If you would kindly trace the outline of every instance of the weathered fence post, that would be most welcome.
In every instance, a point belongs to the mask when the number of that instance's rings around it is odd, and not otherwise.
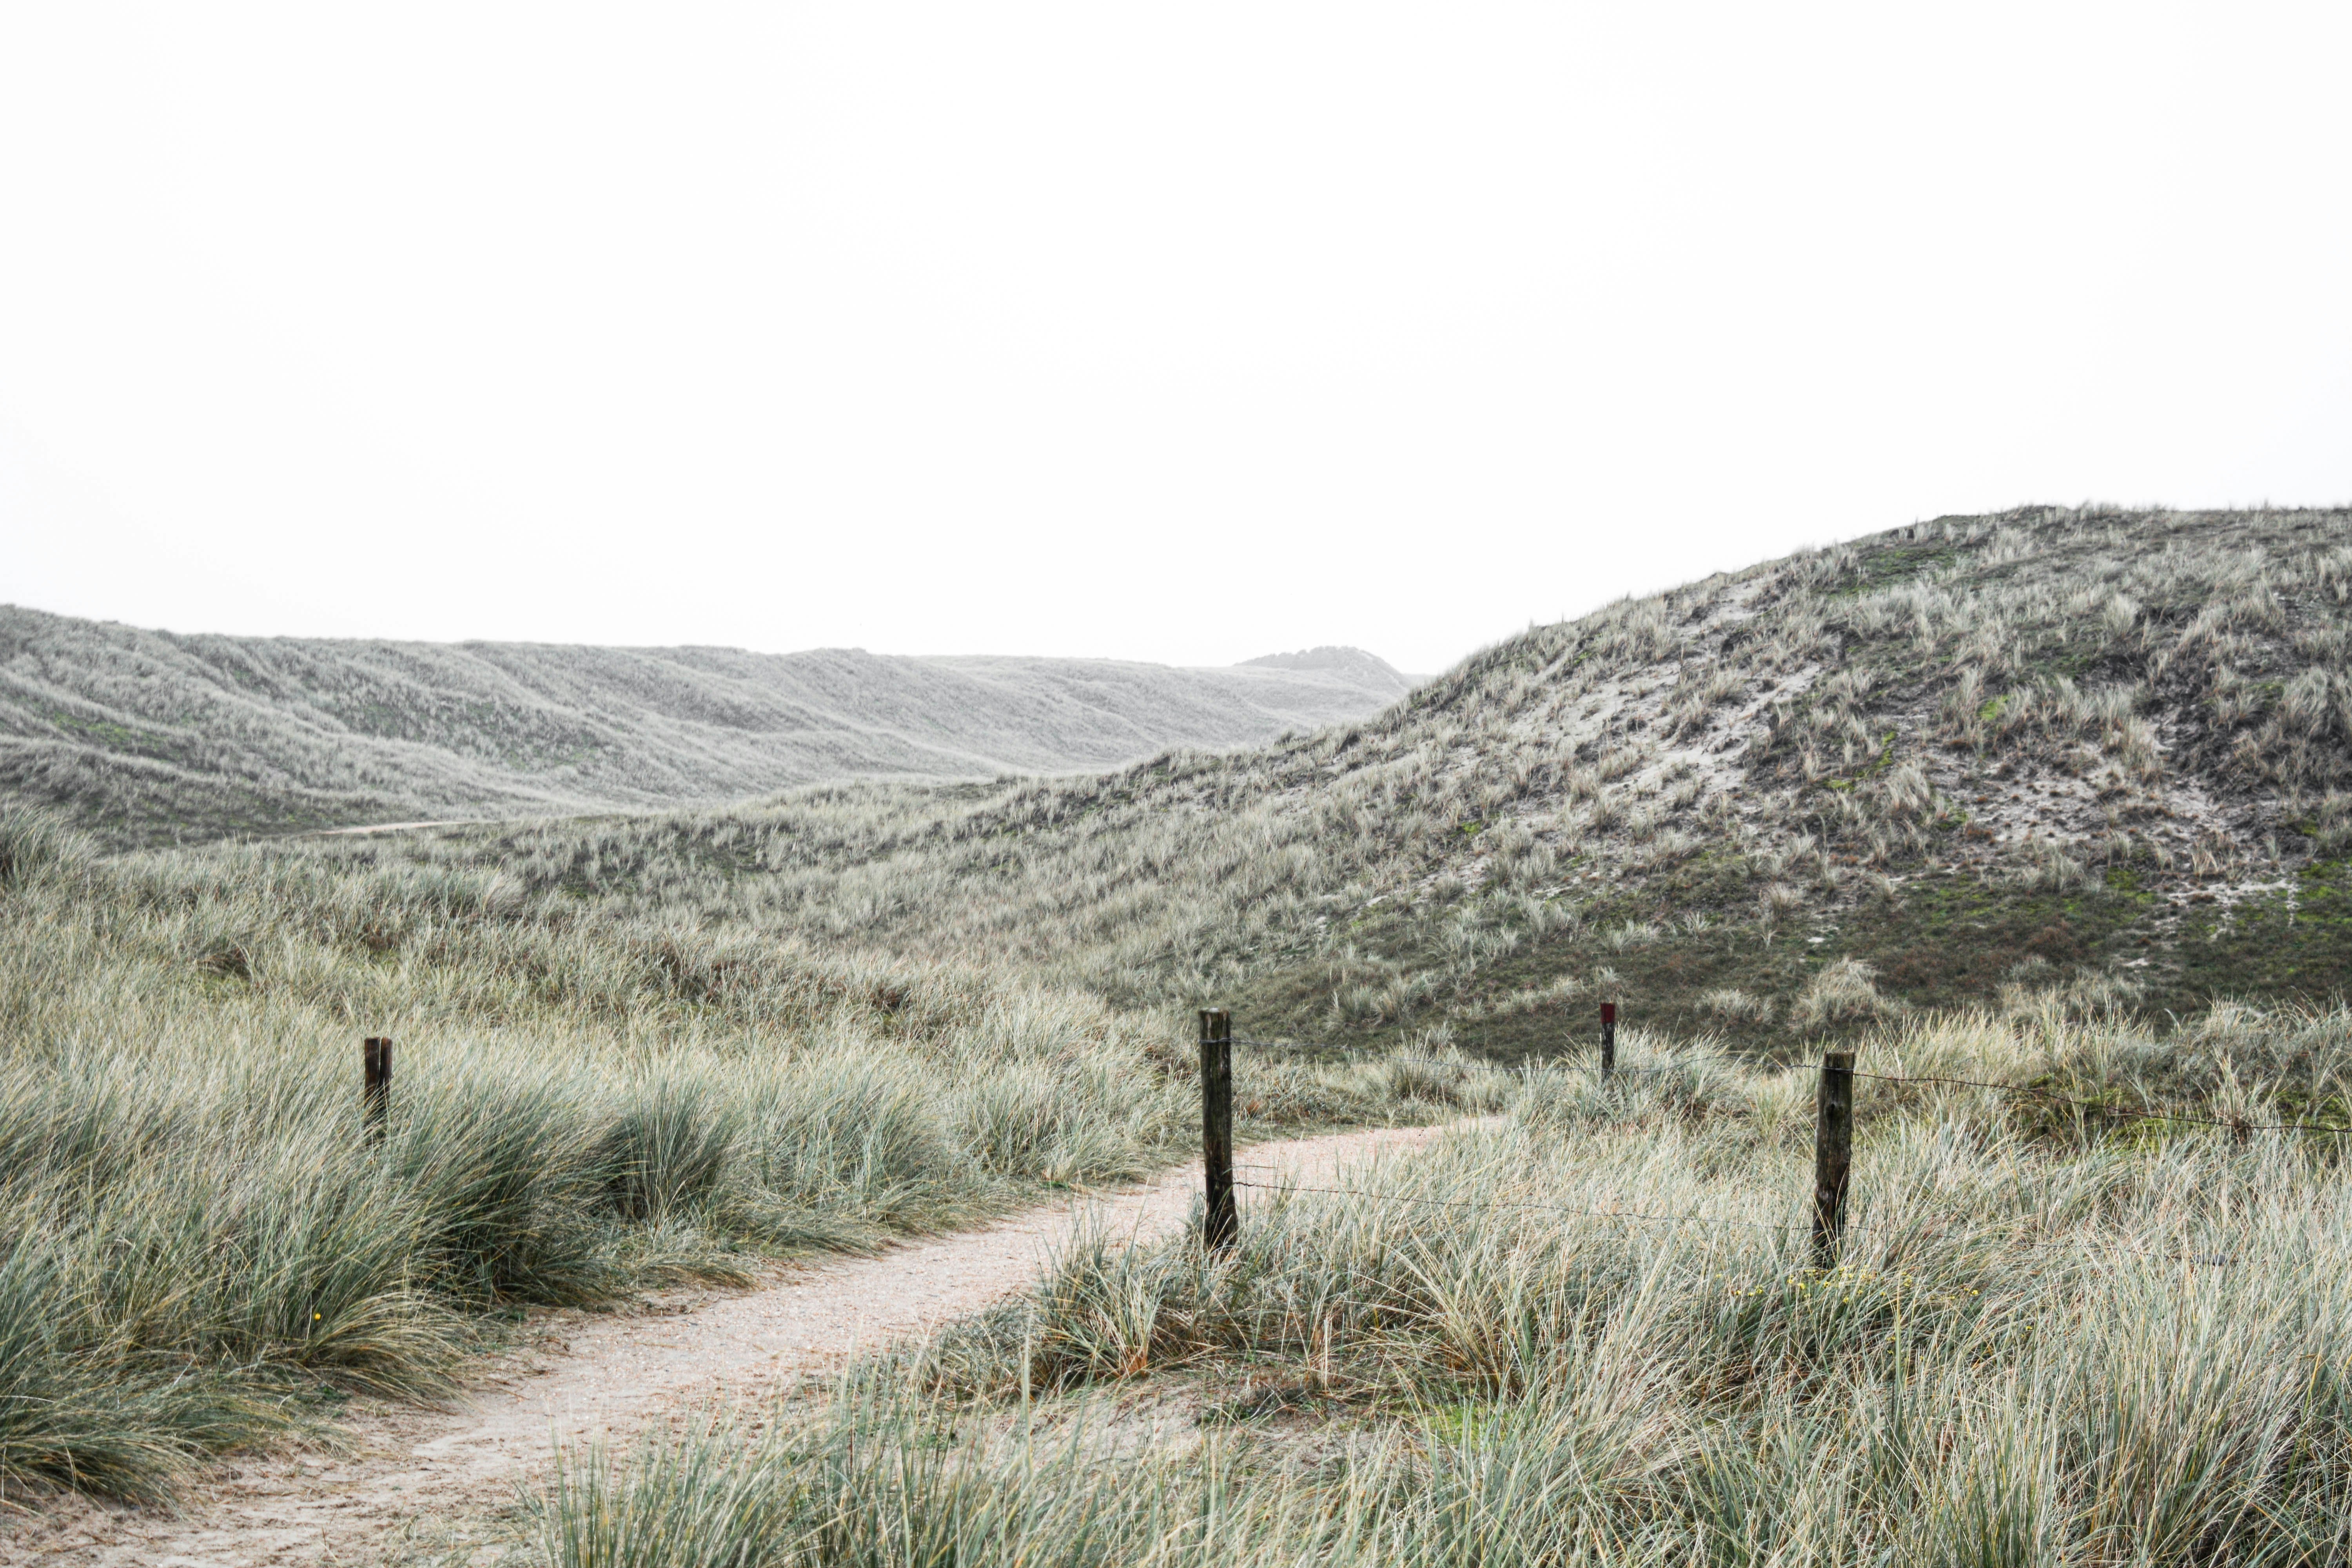
[[[1851,1166],[1853,1054],[1847,1052],[1825,1052],[1818,1082],[1815,1181],[1812,1235],[1817,1264],[1824,1269],[1834,1267],[1844,1221],[1844,1209]]]
[[[391,1071],[392,1040],[388,1037],[367,1037],[363,1042],[363,1071],[362,1118],[366,1137],[372,1144],[381,1144],[385,1137],[388,1120]]]
[[[1613,1002],[1603,1002],[1601,1005],[1601,1073],[1604,1079],[1613,1075],[1615,1060],[1616,1005]]]
[[[1230,1250],[1237,1238],[1237,1216],[1234,1187],[1230,1013],[1223,1009],[1204,1009],[1200,1011],[1205,1196],[1203,1228],[1206,1244],[1215,1250]]]

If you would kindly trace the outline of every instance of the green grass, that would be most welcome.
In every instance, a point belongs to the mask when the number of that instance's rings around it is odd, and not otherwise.
[[[597,1302],[664,1278],[735,1279],[778,1252],[858,1247],[1185,1156],[1193,1138],[1190,1009],[1227,1004],[1244,1031],[1405,1047],[1452,1066],[1248,1064],[1241,1089],[1250,1132],[1444,1115],[1520,1098],[1516,1129],[1402,1180],[1718,1204],[1786,1220],[1802,1162],[1803,1086],[1756,1068],[1840,1041],[2111,1103],[2341,1118],[2346,850],[2352,846],[2352,562],[2341,513],[2136,514],[2033,510],[1919,526],[1625,604],[1498,644],[1377,718],[1236,754],[1181,750],[1115,774],[949,786],[837,782],[725,809],[495,824],[409,836],[116,856],[16,813],[0,821],[0,1478],[162,1497],[205,1455],[301,1431],[353,1392],[434,1398],[494,1316],[530,1302]],[[1385,1231],[1301,1196],[1240,1272],[1171,1253],[1073,1259],[1028,1334],[1031,1382],[1063,1390],[1263,1363],[1372,1448],[1269,1481],[1243,1442],[1076,1500],[1038,1489],[1034,1447],[925,1447],[917,1517],[845,1524],[844,1508],[889,1502],[897,1444],[838,1428],[772,1460],[759,1551],[887,1560],[940,1540],[1082,1560],[1164,1557],[1766,1560],[1839,1556],[1836,1519],[1865,1518],[1875,1561],[2328,1561],[2345,1450],[2331,1383],[2301,1415],[2233,1357],[2247,1344],[2340,1360],[2338,1302],[2268,1227],[2335,1247],[2336,1171],[2310,1154],[2178,1138],[2153,1125],[1926,1097],[1874,1104],[1873,1157],[2001,1315],[1941,1317],[1928,1341],[1817,1320],[1818,1293],[1739,1307],[1714,1287],[1767,1289],[1789,1257],[1423,1222]],[[2231,1215],[2249,1217],[2263,1279],[2230,1271],[2165,1325],[2195,1376],[2169,1404],[2139,1341],[2160,1277],[2106,1268],[2109,1242],[2193,1243]],[[128,834],[248,810],[308,821],[350,799],[118,760],[131,783],[103,797]],[[1686,1050],[1642,1093],[1598,1092],[1569,1066],[1603,999],[1626,1008],[1628,1050]],[[380,1151],[354,1138],[357,1038],[399,1040],[394,1135]],[[977,1329],[938,1390],[994,1410],[1010,1341]],[[1585,1384],[1654,1393],[1664,1435],[1621,1439]],[[2241,1505],[2267,1521],[2189,1540],[2158,1519]],[[553,755],[582,737],[558,723],[498,737],[497,755]],[[741,1479],[720,1443],[665,1484],[682,1489]],[[937,1432],[938,1409],[882,1403],[871,1421]],[[1528,1496],[1583,1533],[1517,1535]],[[601,1508],[635,1509],[625,1472],[591,1468]],[[2052,1284],[2001,1261],[2029,1227]],[[1467,1415],[1416,1437],[1414,1401]],[[2030,1521],[2024,1536],[1951,1531],[1995,1516]],[[1526,1287],[1486,1300],[1464,1259]],[[1922,1265],[1892,1253],[1860,1259],[1889,1279]],[[2242,1450],[2222,1417],[2285,1446]]]
[[[1811,1081],[1642,1036],[1626,1040],[1628,1077],[1605,1086],[1577,1068],[1538,1073],[1501,1129],[1456,1132],[1423,1154],[1350,1173],[1339,1183],[1390,1198],[1249,1194],[1237,1252],[1205,1257],[1194,1237],[1133,1249],[1090,1240],[1069,1250],[1031,1296],[866,1370],[828,1409],[774,1408],[756,1440],[718,1426],[654,1436],[634,1456],[579,1455],[539,1500],[535,1548],[545,1563],[1021,1562],[1314,1564],[2335,1563],[2352,1552],[2352,1216],[2336,1142],[2137,1127],[2112,1136],[2009,1095],[1860,1082],[1853,1223],[1835,1268],[1817,1267],[1806,1237]],[[2131,1024],[2051,1008],[2020,1021],[1964,1015],[1881,1030],[1864,1047],[1868,1068],[2021,1082],[2097,1079],[2137,1100],[2219,1112],[2314,1082],[2340,1096],[2352,1065],[2352,1016],[2340,1010],[2212,1016],[2161,1042]],[[1196,1411],[1141,1430],[1128,1411],[1156,1389]],[[1677,1225],[1530,1211],[1524,1205],[1694,1217]]]
[[[667,1279],[748,1280],[763,1258],[807,1249],[868,1250],[893,1236],[957,1226],[1055,1188],[1121,1182],[1182,1155],[1198,1134],[1192,1050],[1174,1027],[1070,992],[962,967],[824,956],[726,931],[528,897],[499,876],[407,866],[359,874],[247,855],[109,860],[51,822],[0,816],[0,1487],[37,1482],[141,1500],[173,1496],[205,1455],[310,1430],[348,1394],[429,1401],[451,1393],[487,1322],[527,1304],[597,1306]],[[1446,1093],[1398,1087],[1375,1068],[1266,1064],[1244,1077],[1244,1131],[1429,1117],[1495,1078],[1465,1064]],[[392,1120],[381,1147],[360,1136],[358,1039],[376,1033],[395,1038]]]
[[[977,777],[1114,766],[1171,743],[1233,745],[1273,739],[1289,728],[1370,714],[1405,691],[1403,677],[1360,651],[1331,648],[1222,669],[1185,669],[1108,660],[887,658],[844,648],[772,656],[729,649],[397,643],[183,635],[83,621],[0,605],[0,795],[52,807],[116,846],[151,846],[388,821],[522,816],[625,806],[641,809],[740,798],[813,779],[852,776]]]
[[[1254,1027],[1370,1043],[1444,1027],[1462,1044],[1514,1059],[1582,1036],[1604,991],[1661,1026],[1776,1051],[1822,973],[1848,960],[1868,965],[1889,1007],[1997,1006],[2016,984],[2104,987],[2157,1026],[2229,997],[2326,1000],[2344,954],[2322,907],[2352,830],[2351,562],[2342,512],[2138,513],[2031,508],[1992,518],[1944,519],[1618,605],[1487,648],[1379,717],[1244,752],[1176,752],[1115,774],[950,788],[838,783],[716,811],[488,826],[386,844],[311,846],[299,852],[349,869],[403,860],[507,875],[604,910],[688,907],[779,941],[1007,967],[1147,1009],[1228,1003]]]
[[[2181,923],[2177,952],[2181,994],[2224,990],[2256,995],[2323,995],[2342,990],[2352,973],[2352,859],[2315,859],[2300,869],[2286,890],[2263,893],[2226,910],[2192,903]]]

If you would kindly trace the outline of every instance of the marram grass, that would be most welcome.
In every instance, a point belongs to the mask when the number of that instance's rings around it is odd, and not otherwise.
[[[316,838],[255,852],[257,858],[379,865],[406,857],[642,915],[686,910],[783,938],[1019,969],[1143,1005],[1229,1005],[1254,1027],[1349,1038],[1451,1021],[1465,1044],[1538,1056],[1590,1029],[1596,999],[1763,1050],[1787,1043],[1789,1024],[1849,1028],[1802,1003],[1822,959],[1859,959],[1889,1001],[1937,1008],[1996,1003],[2006,982],[2092,973],[2158,1021],[2233,994],[2326,1001],[2352,959],[2352,511],[2123,512],[2034,507],[1993,517],[1939,519],[1615,604],[1498,642],[1374,718],[1233,752],[1178,750],[1118,773],[935,788],[883,781],[838,782],[721,807],[624,817],[485,825],[407,838]]]
[[[2352,1559],[2352,1212],[2339,1139],[2187,1129],[2118,1136],[2048,1121],[2021,1096],[1863,1083],[1853,1231],[1835,1268],[1818,1268],[1804,1228],[1811,1119],[1799,1079],[1642,1038],[1626,1041],[1631,1075],[1607,1086],[1571,1068],[1538,1073],[1506,1121],[1334,1179],[1382,1200],[1302,1192],[1250,1194],[1235,1255],[1207,1258],[1192,1237],[1135,1250],[1083,1240],[1024,1300],[866,1368],[819,1414],[778,1409],[757,1436],[712,1426],[654,1437],[635,1456],[576,1455],[538,1501],[538,1552],[559,1568],[631,1563],[1896,1564],[2328,1563]],[[1866,1047],[1863,1065],[1891,1072],[1956,1068],[2006,1082],[2163,1047],[2129,1031],[2054,1018],[2034,1026],[1916,1020]],[[2263,1037],[2296,1037],[2331,1076],[2352,1052],[2352,1016],[2236,1017],[2242,1072],[2262,1067]],[[1115,1394],[1158,1381],[1199,1394],[1194,1413],[1139,1441],[1112,1432]]]
[[[368,873],[194,857],[108,862],[38,821],[0,822],[0,1489],[37,1481],[135,1499],[169,1497],[204,1455],[304,1429],[352,1394],[429,1402],[449,1394],[488,1315],[537,1303],[593,1307],[663,1279],[747,1280],[761,1256],[798,1248],[871,1249],[891,1236],[961,1224],[1051,1185],[1115,1183],[1180,1157],[1197,1123],[1188,1053],[1162,1022],[1117,1013],[1085,996],[961,969],[833,958],[701,929],[685,911],[617,919],[517,894],[499,877],[421,868]],[[1376,1072],[1264,1064],[1244,1079],[1254,1127],[1427,1116],[1498,1094],[1501,1075],[1466,1064],[1398,1093]],[[391,1122],[380,1145],[362,1134],[358,1040],[373,1033],[395,1038]]]

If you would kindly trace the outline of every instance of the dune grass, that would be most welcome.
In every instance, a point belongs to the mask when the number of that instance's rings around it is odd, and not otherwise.
[[[2233,994],[2325,1000],[2352,959],[2351,513],[2024,509],[1993,517],[1941,519],[1616,604],[1499,642],[1374,718],[1229,753],[1181,749],[1114,774],[943,788],[845,782],[704,812],[476,827],[393,845],[325,842],[308,853],[352,864],[410,856],[458,869],[497,866],[529,889],[648,909],[688,905],[783,938],[1004,965],[1140,1005],[1223,1004],[1270,1026],[1370,1039],[1451,1019],[1464,1043],[1511,1057],[1546,1054],[1603,998],[1759,1049],[1774,1047],[1817,970],[1840,957],[1871,963],[1888,997],[1933,1009],[1993,1003],[2023,964],[2130,985],[2152,1023]]]
[[[1605,1086],[1574,1065],[1537,1072],[1505,1123],[1342,1178],[1386,1201],[1303,1192],[1250,1194],[1236,1253],[1211,1258],[1193,1238],[1136,1249],[1079,1245],[1027,1300],[866,1370],[823,1413],[769,1412],[758,1435],[710,1426],[654,1438],[637,1454],[574,1453],[538,1500],[538,1552],[551,1565],[714,1563],[2333,1563],[2352,1554],[2352,1217],[2341,1139],[2054,1120],[2027,1097],[1926,1086],[1861,1085],[1854,1224],[1836,1268],[1817,1268],[1805,1234],[1811,1081],[1654,1040],[1629,1042],[1634,1072]],[[2338,1095],[2352,1050],[2352,1014],[2221,1015],[2176,1050],[2131,1025],[2051,1013],[1908,1021],[1865,1047],[1864,1067],[2026,1083],[2121,1070],[2134,1089],[2215,1113],[2314,1081]],[[1194,1414],[1136,1440],[1109,1397],[1164,1384],[1195,1392]],[[1675,1223],[1508,1207],[1519,1204],[1678,1217]]]
[[[202,1455],[313,1427],[354,1393],[426,1402],[450,1392],[499,1317],[532,1305],[600,1306],[666,1279],[747,1280],[762,1258],[803,1248],[860,1249],[997,1211],[1046,1188],[1118,1183],[1180,1156],[1198,1138],[1193,1051],[1168,1020],[1119,1013],[1087,996],[960,967],[828,957],[694,923],[529,898],[497,875],[394,867],[362,875],[247,856],[106,860],[47,821],[0,820],[0,1486],[38,1481],[136,1499],[167,1498]],[[1251,1131],[1443,1114],[1454,1088],[1392,1084],[1378,1069],[1276,1063],[1252,1070],[1242,1109]],[[361,1135],[358,1043],[363,1033],[395,1038],[392,1118],[380,1147]],[[1465,1064],[1454,1088],[1491,1095],[1496,1074]]]
[[[1183,668],[1103,658],[890,657],[840,647],[772,656],[718,647],[646,647],[191,636],[85,621],[0,604],[0,794],[47,804],[115,846],[163,845],[369,823],[510,816],[731,800],[812,780],[847,777],[981,778],[1113,767],[1170,745],[1235,746],[1375,712],[1408,689],[1406,679],[1362,650],[1325,647],[1218,668]]]
[[[1249,1032],[1354,1037],[1450,1066],[1249,1058],[1237,1106],[1256,1132],[1516,1105],[1511,1127],[1380,1175],[1427,1198],[1704,1212],[1670,1227],[1257,1193],[1238,1260],[1098,1247],[1075,1255],[1029,1307],[950,1335],[834,1423],[652,1455],[662,1486],[745,1514],[750,1555],[898,1562],[944,1541],[976,1557],[1488,1560],[2280,1561],[2342,1556],[2340,1208],[2334,1146],[2165,1127],[1983,1092],[1866,1085],[1863,1221],[1845,1273],[1814,1276],[1780,1229],[1798,1221],[1808,1089],[1798,1078],[1654,1037],[1654,1068],[1606,1089],[1544,1058],[1589,1031],[1591,1004],[1784,1058],[1837,1037],[1890,1060],[2133,1108],[2345,1121],[2344,1016],[2322,999],[2352,952],[2352,708],[2342,676],[2352,577],[2344,512],[2164,514],[2031,509],[1923,524],[1541,626],[1477,656],[1378,718],[1229,755],[1180,751],[1113,775],[959,786],[832,784],[745,807],[110,858],[37,818],[0,817],[0,1479],[163,1498],[203,1455],[307,1428],[354,1394],[430,1400],[451,1386],[497,1317],[533,1304],[600,1305],[664,1279],[737,1279],[779,1250],[862,1247],[1189,1154],[1195,1111],[1182,1009],[1228,1003]],[[1345,1453],[1303,1468],[1244,1437],[1074,1494],[1038,1478],[1104,1458],[971,1426],[1017,1388],[1059,1402],[1135,1377],[1213,1375],[1257,1357],[1327,1415]],[[394,1121],[381,1148],[358,1136],[356,1041],[395,1037]],[[598,1510],[653,1518],[638,1473],[609,1457],[568,1472]],[[558,1561],[673,1560],[630,1524]],[[1455,1041],[1532,1062],[1517,1078],[1452,1055]]]

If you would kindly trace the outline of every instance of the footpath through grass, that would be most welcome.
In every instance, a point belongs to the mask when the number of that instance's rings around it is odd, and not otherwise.
[[[659,1436],[633,1455],[576,1452],[538,1501],[533,1550],[549,1564],[907,1563],[1384,1564],[2342,1563],[2352,1550],[2352,1212],[2343,1139],[2061,1116],[2030,1095],[1861,1081],[1853,1231],[1837,1268],[1815,1268],[1805,1231],[1812,1081],[1643,1037],[1624,1042],[1634,1073],[1605,1086],[1571,1065],[1535,1072],[1507,1122],[1333,1183],[1379,1195],[1253,1194],[1233,1257],[1205,1257],[1192,1238],[1140,1248],[1078,1247],[1027,1300],[865,1370],[829,1407]],[[2084,1097],[2219,1117],[2344,1116],[2352,1013],[2221,1009],[2159,1041],[2131,1022],[2052,1006],[1913,1021],[1871,1038],[1862,1066],[1880,1072],[2058,1086]],[[1155,1390],[1157,1421],[1132,1413]]]
[[[761,1258],[803,1248],[871,1249],[890,1237],[964,1224],[1055,1187],[1122,1181],[1176,1159],[1198,1137],[1192,1050],[1165,1026],[1072,993],[961,968],[824,956],[705,922],[689,908],[617,915],[558,897],[526,898],[497,875],[403,866],[362,870],[229,853],[110,862],[37,820],[0,819],[0,1494],[45,1484],[137,1500],[170,1499],[205,1456],[311,1429],[353,1394],[430,1400],[454,1388],[488,1321],[533,1305],[596,1306],[664,1280],[747,1281]],[[1242,1112],[1253,1130],[1422,1119],[1498,1096],[1502,1076],[1468,1063],[1441,1074],[1270,1063],[1252,1074]],[[359,1040],[381,1033],[396,1039],[391,1124],[381,1147],[361,1136]]]

